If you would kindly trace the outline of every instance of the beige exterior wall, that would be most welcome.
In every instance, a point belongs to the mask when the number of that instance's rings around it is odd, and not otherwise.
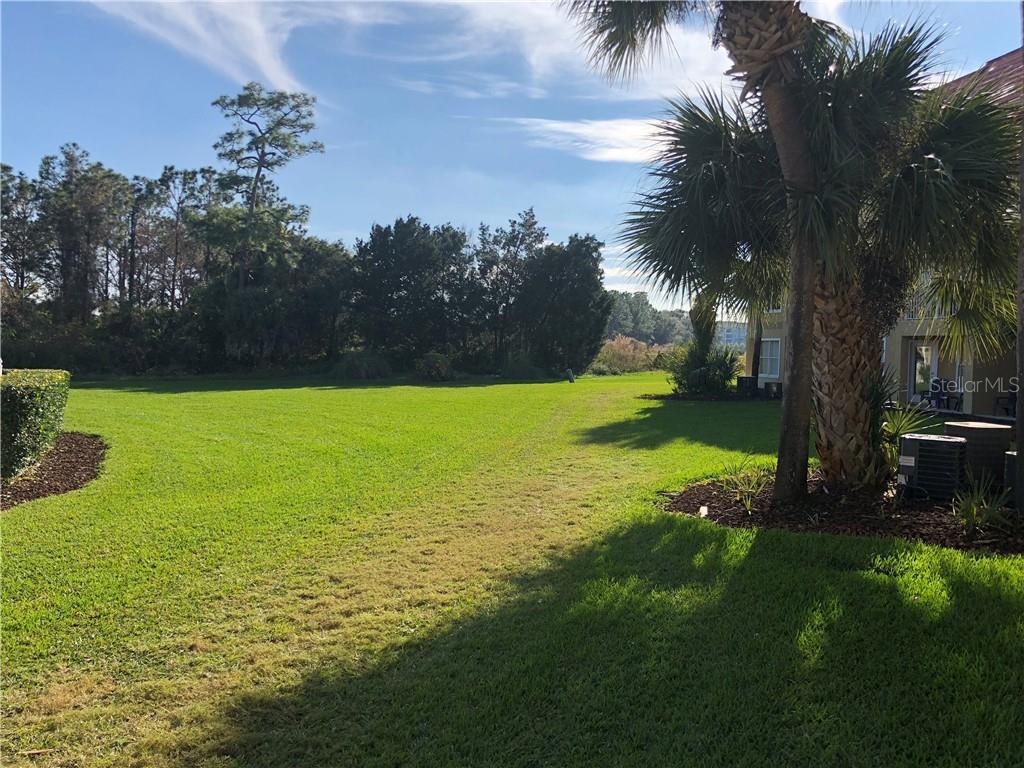
[[[991,360],[974,362],[971,378],[977,388],[973,395],[973,407],[971,412],[980,415],[987,415],[1006,416],[1005,412],[1000,408],[997,413],[996,401],[997,397],[1008,394],[1013,378],[1016,374],[1015,353],[1009,352],[999,357]]]
[[[975,360],[969,350],[960,355],[946,353],[942,349],[942,332],[941,321],[928,323],[917,320],[903,319],[886,338],[884,364],[898,373],[901,388],[900,397],[901,403],[908,400],[913,376],[912,353],[916,344],[932,344],[937,356],[936,377],[958,382],[963,394],[963,412],[978,415],[1004,415],[996,412],[996,398],[1007,393],[1015,372],[1015,359],[1012,350],[993,360]]]
[[[1005,394],[1015,373],[1014,356],[1011,352],[997,359],[988,361],[974,361],[969,353],[959,356],[946,354],[941,350],[942,332],[941,321],[926,321],[905,318],[900,320],[884,341],[881,363],[897,373],[900,386],[899,400],[905,403],[909,400],[913,375],[912,352],[916,344],[932,344],[936,360],[934,375],[946,380],[963,382],[963,412],[979,415],[996,415],[996,397]],[[785,368],[785,356],[788,350],[785,329],[785,311],[767,313],[763,320],[763,340],[778,339],[780,343],[780,369],[778,377],[759,375],[758,387],[762,387],[768,382],[784,382]],[[751,322],[749,326],[746,350],[745,374],[750,375],[755,330]],[[1002,379],[1002,390],[995,383]]]
[[[784,382],[785,356],[787,352],[787,345],[785,335],[785,311],[767,312],[762,321],[763,332],[762,341],[772,339],[778,340],[780,344],[779,371],[777,376],[767,375],[762,372],[759,376],[758,387],[762,387],[768,382]],[[745,361],[745,374],[750,376],[754,344],[755,330],[753,323],[749,323],[748,328]]]

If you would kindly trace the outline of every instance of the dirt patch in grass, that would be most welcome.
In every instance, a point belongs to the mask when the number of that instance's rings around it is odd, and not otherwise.
[[[874,492],[855,492],[840,496],[829,493],[819,481],[811,480],[808,497],[797,504],[773,505],[771,484],[755,498],[752,512],[748,513],[734,495],[714,480],[690,485],[678,493],[668,494],[668,511],[706,518],[724,526],[738,528],[771,528],[795,531],[861,536],[888,536],[964,550],[981,550],[1004,554],[1024,553],[1024,531],[1010,532],[994,529],[969,532],[953,514],[949,504],[919,501],[898,501],[883,498]],[[707,507],[706,514],[701,514],[701,507]]]
[[[99,436],[67,431],[59,436],[54,445],[34,468],[10,482],[5,482],[0,490],[0,508],[7,509],[24,502],[48,496],[64,493],[81,488],[98,476],[107,446]]]

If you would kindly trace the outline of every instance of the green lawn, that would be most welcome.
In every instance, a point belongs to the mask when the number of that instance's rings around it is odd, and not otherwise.
[[[103,766],[696,765],[995,766],[1024,764],[1024,558],[981,557],[901,542],[731,530],[658,512],[655,492],[713,472],[747,453],[772,454],[779,414],[772,403],[682,403],[637,398],[669,387],[659,374],[544,384],[463,383],[455,386],[335,386],[323,380],[206,378],[107,382],[73,389],[66,427],[101,434],[111,446],[102,477],[80,492],[22,505],[3,513],[3,602],[4,764]]]

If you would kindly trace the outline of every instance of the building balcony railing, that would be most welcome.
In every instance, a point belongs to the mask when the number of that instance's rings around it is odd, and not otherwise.
[[[930,320],[945,319],[950,316],[948,308],[927,300],[921,294],[916,294],[909,302],[904,312],[904,320]]]

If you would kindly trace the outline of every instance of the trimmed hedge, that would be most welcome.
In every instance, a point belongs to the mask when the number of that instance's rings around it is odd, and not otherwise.
[[[69,391],[70,373],[63,370],[33,369],[11,369],[0,376],[0,472],[4,478],[12,477],[37,461],[45,451],[52,446],[61,429]]]

